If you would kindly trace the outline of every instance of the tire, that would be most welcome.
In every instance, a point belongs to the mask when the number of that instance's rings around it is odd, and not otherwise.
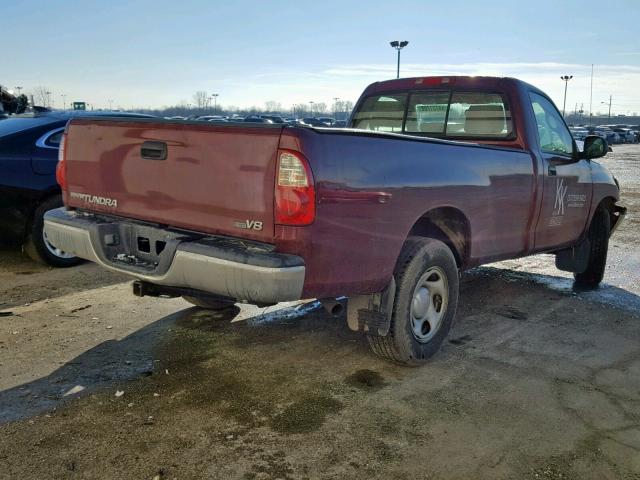
[[[56,195],[46,199],[36,207],[26,240],[23,245],[23,251],[31,258],[36,261],[58,268],[65,268],[75,266],[82,262],[80,258],[59,250],[48,242],[44,233],[44,214],[49,210],[64,206],[60,195]]]
[[[455,259],[450,249],[442,242],[434,239],[418,237],[409,237],[404,245],[395,268],[396,291],[389,334],[383,337],[367,335],[368,341],[374,353],[382,357],[404,365],[415,366],[422,365],[439,350],[451,327],[455,316],[458,300],[459,275]],[[418,321],[418,317],[429,320]]]
[[[196,306],[204,309],[213,310],[221,310],[229,308],[235,305],[235,303],[231,301],[220,300],[216,300],[204,297],[182,296],[184,300]]]
[[[609,212],[605,209],[599,208],[595,213],[588,231],[587,236],[590,242],[590,249],[587,269],[582,273],[575,273],[574,277],[576,285],[586,288],[595,288],[599,285],[603,278],[606,265],[609,238],[610,234],[610,217]]]

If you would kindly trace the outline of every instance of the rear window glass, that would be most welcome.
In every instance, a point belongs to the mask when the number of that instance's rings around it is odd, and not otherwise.
[[[501,95],[486,93],[453,93],[447,122],[446,135],[460,137],[506,137],[512,133],[512,121],[510,112]]]
[[[407,94],[400,94],[398,95],[385,95],[368,97],[354,116],[353,127],[356,128],[384,132],[393,132],[400,133],[402,130],[403,120],[407,98]]]
[[[513,123],[508,104],[502,95],[494,93],[476,92],[425,91],[408,94],[369,96],[354,115],[353,127],[363,129],[385,132],[420,134],[429,136],[457,138],[508,138],[513,132]],[[407,100],[406,117],[404,113]]]
[[[440,134],[444,133],[444,129],[450,93],[446,91],[441,92],[430,92],[416,93],[411,95],[410,105],[408,110],[405,131],[411,133],[435,133]]]

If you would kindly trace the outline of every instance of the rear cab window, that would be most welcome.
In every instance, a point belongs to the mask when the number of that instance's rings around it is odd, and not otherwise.
[[[357,128],[382,132],[403,133],[455,139],[503,139],[512,138],[514,134],[513,120],[508,102],[502,93],[437,90],[430,90],[398,94],[377,95],[366,98],[354,115],[353,128]]]
[[[408,94],[399,94],[397,95],[379,95],[366,98],[354,116],[353,124],[354,128],[383,132],[401,133],[403,129],[403,122]]]

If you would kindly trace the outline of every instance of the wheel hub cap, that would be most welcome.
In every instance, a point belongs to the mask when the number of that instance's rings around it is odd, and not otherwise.
[[[414,290],[411,307],[411,317],[412,331],[415,338],[419,341],[423,343],[427,342],[433,338],[439,329],[447,309],[448,297],[448,283],[447,278],[443,270],[438,267],[430,267],[419,279]]]

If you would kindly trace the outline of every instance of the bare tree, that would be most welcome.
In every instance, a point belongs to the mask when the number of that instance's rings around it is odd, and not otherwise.
[[[265,104],[265,110],[270,113],[279,112],[282,110],[282,106],[280,102],[275,101],[271,100],[272,101],[266,101]]]
[[[194,103],[198,109],[205,109],[207,106],[209,99],[209,97],[206,91],[198,91],[193,95],[193,99]]]
[[[33,89],[32,94],[34,100],[34,104],[38,106],[49,106],[49,100],[50,92],[48,88],[44,86],[38,86]]]
[[[314,104],[314,112],[318,114],[325,114],[327,111],[327,107],[326,103],[322,102],[320,102]]]

